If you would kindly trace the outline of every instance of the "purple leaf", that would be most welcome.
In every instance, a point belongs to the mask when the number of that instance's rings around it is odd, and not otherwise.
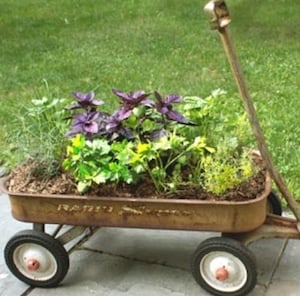
[[[85,93],[77,92],[73,92],[73,96],[79,100],[79,101],[84,102],[93,101],[93,100],[95,96],[94,92],[90,92],[86,94]]]
[[[173,105],[174,103],[178,103],[182,101],[182,97],[174,94],[169,95],[164,98],[156,91],[155,90],[154,94],[157,100],[157,102],[155,106],[157,111],[162,114],[167,116],[168,119],[184,124],[189,124],[189,122],[184,116],[179,113],[175,111],[173,111]]]
[[[166,114],[168,118],[179,123],[185,124],[189,124],[189,122],[184,116],[177,112],[172,110],[171,110],[166,113]]]
[[[73,126],[72,130],[67,133],[66,136],[67,137],[72,137],[78,134],[82,134],[83,133],[82,126]]]
[[[182,101],[182,97],[175,94],[171,94],[167,96],[166,96],[165,100],[164,100],[166,104],[179,103]]]
[[[78,109],[81,108],[86,109],[89,107],[96,107],[103,104],[103,101],[94,99],[95,95],[94,92],[90,92],[86,94],[85,93],[77,92],[73,92],[73,96],[78,100],[78,103],[74,104],[69,107],[66,108],[70,110],[74,109]]]
[[[94,134],[98,132],[98,124],[95,122],[89,122],[91,123],[87,123],[83,125],[83,130],[88,133],[92,133]]]
[[[114,89],[112,89],[113,93],[119,97],[124,100],[128,100],[130,99],[128,94],[120,90]]]
[[[115,115],[116,118],[121,121],[126,119],[132,114],[132,110],[128,110],[124,108],[123,108],[119,110],[118,110]]]
[[[120,124],[121,123],[114,121],[110,121],[112,122],[107,123],[106,127],[106,131],[109,132],[115,131]]]
[[[150,104],[150,101],[148,100],[146,101],[147,97],[148,99],[149,94],[146,94],[143,90],[139,90],[134,92],[126,93],[122,91],[114,89],[113,88],[113,93],[119,97],[122,101],[122,108],[129,110],[129,109],[132,110],[133,109],[140,104],[143,104],[143,101],[145,101],[145,104]]]
[[[74,118],[78,121],[81,122],[85,123],[83,122],[88,122],[97,120],[99,117],[99,113],[95,111],[93,112],[87,112],[80,114],[74,114]]]
[[[163,106],[160,108],[159,107],[159,112],[163,114],[167,114],[169,111],[169,109],[167,107]]]
[[[97,122],[101,114],[95,111],[96,112],[87,112],[80,114],[75,114],[73,115],[74,121],[72,126],[72,130],[68,133],[68,136],[75,135],[79,133],[82,134],[89,136],[90,134],[94,134],[98,133],[99,129],[99,123]]]

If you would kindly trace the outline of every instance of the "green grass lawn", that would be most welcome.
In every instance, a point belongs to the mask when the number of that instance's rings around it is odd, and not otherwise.
[[[0,5],[0,97],[1,103],[0,116],[1,128],[0,141],[1,151],[8,149],[4,137],[5,131],[12,129],[16,111],[19,107],[32,99],[43,96],[52,97],[70,97],[73,90],[87,92],[94,89],[98,97],[108,101],[111,97],[111,88],[118,88],[127,91],[140,89],[151,90],[156,89],[163,93],[175,93],[205,97],[214,89],[222,88],[240,105],[240,100],[221,45],[217,32],[210,31],[208,19],[203,10],[206,1],[200,0],[113,0],[109,1],[97,0],[69,0],[65,1],[27,0],[17,1],[1,0]],[[230,28],[243,68],[276,164],[286,179],[292,191],[300,198],[300,136],[300,117],[298,113],[300,109],[300,64],[299,2],[290,0],[227,0],[233,19]],[[116,101],[112,101],[111,109]]]

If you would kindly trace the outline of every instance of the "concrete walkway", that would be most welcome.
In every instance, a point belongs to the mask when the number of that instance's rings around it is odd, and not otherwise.
[[[14,277],[9,271],[4,263],[3,250],[8,239],[21,229],[31,229],[31,225],[16,221],[11,217],[9,201],[6,195],[0,195],[1,256],[0,261],[0,296],[7,296],[69,296],[97,295],[106,296],[197,296],[210,296],[195,281],[190,272],[190,257],[201,241],[213,236],[219,236],[219,233],[179,231],[143,230],[139,229],[103,228],[97,230],[93,235],[86,237],[72,249],[70,256],[70,268],[66,277],[59,287],[51,289],[32,289]],[[300,241],[276,239],[255,241],[250,247],[257,259],[258,283],[250,296],[300,296]]]

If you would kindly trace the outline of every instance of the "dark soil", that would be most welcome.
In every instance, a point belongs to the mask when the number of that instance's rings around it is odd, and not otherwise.
[[[175,191],[157,195],[154,187],[150,180],[146,179],[135,185],[119,184],[121,185],[111,184],[103,184],[92,187],[87,194],[88,195],[103,197],[122,197],[145,198],[189,199],[208,200],[216,200],[239,201],[243,201],[256,198],[261,195],[265,187],[265,171],[261,171],[245,182],[221,195],[216,195],[205,191],[198,187],[182,186]],[[11,172],[7,180],[6,186],[10,192],[46,194],[66,194],[79,195],[74,181],[71,176],[63,172],[50,178],[43,177],[43,174],[36,174],[37,170],[37,164],[33,161],[20,166]]]

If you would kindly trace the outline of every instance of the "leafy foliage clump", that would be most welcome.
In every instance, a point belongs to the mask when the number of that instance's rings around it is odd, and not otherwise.
[[[66,144],[65,134],[69,124],[65,120],[67,114],[64,108],[67,103],[66,99],[41,97],[40,99],[32,99],[28,104],[21,105],[14,109],[14,116],[13,120],[10,124],[10,129],[4,130],[4,137],[7,144],[7,149],[0,152],[0,158],[6,159],[4,165],[9,168],[14,167],[19,164],[30,160],[34,160],[36,165],[32,173],[33,177],[41,179],[46,179],[58,174],[61,172],[61,164]]]
[[[67,134],[70,139],[63,165],[64,169],[72,173],[77,182],[77,189],[82,193],[86,192],[93,184],[121,183],[136,184],[146,179],[151,179],[158,193],[175,191],[180,187],[200,187],[214,193],[221,194],[252,176],[255,171],[244,147],[247,131],[237,124],[243,115],[223,115],[217,101],[225,94],[221,92],[216,92],[206,99],[195,97],[183,97],[173,94],[162,96],[159,92],[147,93],[142,90],[127,93],[119,90],[112,91],[120,100],[119,108],[110,113],[99,111],[99,106],[103,105],[103,100],[96,100],[93,91],[87,94],[76,92],[74,96],[77,102],[66,109],[75,110],[69,117],[72,121],[71,129]],[[224,121],[230,122],[230,129],[226,130],[224,126]],[[245,140],[238,141],[238,134],[243,135]]]

